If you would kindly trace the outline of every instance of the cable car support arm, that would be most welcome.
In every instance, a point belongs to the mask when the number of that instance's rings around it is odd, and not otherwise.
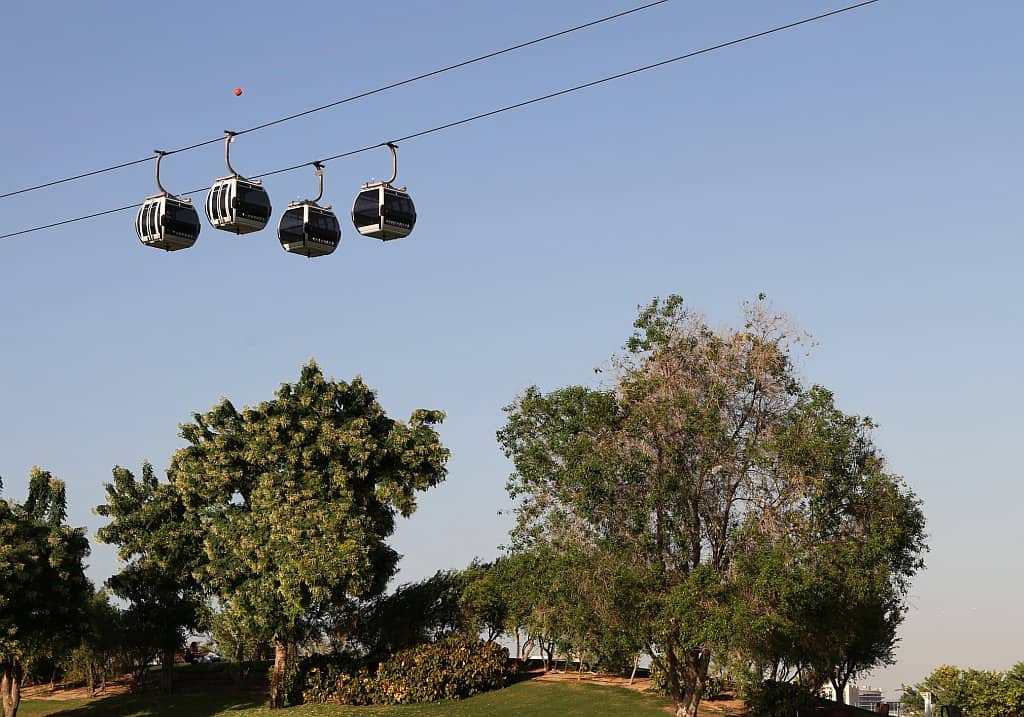
[[[157,156],[155,167],[156,183],[161,193],[166,196],[173,196],[162,184],[160,178],[160,166],[162,158],[168,153],[160,150],[154,150]]]

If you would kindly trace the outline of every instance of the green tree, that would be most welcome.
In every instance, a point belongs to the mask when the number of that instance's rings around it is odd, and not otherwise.
[[[28,496],[24,503],[0,499],[0,695],[4,717],[15,717],[20,703],[20,684],[27,663],[42,656],[58,659],[78,641],[93,590],[84,573],[84,560],[90,551],[84,529],[65,526],[66,500],[64,483],[38,467],[31,470]]]
[[[94,696],[97,690],[105,690],[107,679],[114,674],[118,667],[125,666],[121,610],[110,602],[109,591],[100,588],[93,596],[89,604],[86,621],[79,645],[67,655],[61,664],[66,680],[84,681],[89,688],[90,696]]]
[[[959,706],[967,717],[1017,717],[1024,714],[1024,688],[1019,677],[1021,672],[1019,663],[1006,673],[986,670],[964,669],[950,665],[941,665],[920,683],[909,687],[904,686],[904,694],[900,701],[911,714],[923,713],[923,693],[932,692],[937,706]]]
[[[136,628],[133,650],[145,665],[155,654],[161,657],[161,686],[168,693],[173,687],[174,654],[183,646],[187,632],[201,628],[204,603],[202,592],[193,574],[198,567],[201,554],[199,537],[186,520],[185,505],[172,483],[159,481],[150,463],[144,462],[139,480],[131,471],[118,466],[113,469],[113,482],[104,484],[107,502],[95,508],[99,515],[110,518],[110,522],[96,533],[101,542],[117,545],[119,558],[127,563],[122,570],[106,582],[110,590],[128,603],[123,619]],[[152,653],[147,656],[146,640]]]
[[[545,671],[549,669],[557,649],[572,649],[580,643],[578,626],[587,618],[580,610],[579,585],[575,578],[579,573],[578,565],[568,551],[554,549],[551,545],[539,541],[527,548],[522,548],[498,561],[494,569],[506,610],[505,631],[517,638],[517,657],[524,660],[529,659],[536,648],[542,658]]]
[[[475,560],[460,573],[461,591],[460,602],[463,621],[468,631],[475,635],[483,634],[489,642],[497,639],[507,629],[509,608],[501,582],[501,576],[497,561],[493,563],[481,563]]]
[[[400,585],[391,594],[378,597],[362,607],[354,635],[368,656],[369,662],[381,662],[397,652],[431,641],[452,633],[463,631],[465,625],[460,605],[461,581],[457,571],[439,571],[432,576],[421,581]]]
[[[273,399],[239,411],[226,398],[206,414],[194,414],[192,422],[182,426],[181,433],[188,445],[174,454],[169,474],[187,509],[185,522],[201,542],[201,557],[196,574],[224,608],[249,616],[275,644],[275,660],[272,673],[270,703],[272,708],[284,707],[285,696],[283,680],[289,646],[307,635],[313,617],[335,605],[380,594],[395,571],[399,556],[384,542],[394,532],[396,515],[409,516],[416,508],[416,494],[444,480],[447,455],[433,426],[444,419],[440,411],[416,410],[407,423],[387,417],[371,390],[358,377],[350,383],[326,380],[318,366],[312,361],[303,367],[297,384],[283,384]]]
[[[812,460],[817,450],[831,445],[827,425],[815,423],[821,417],[800,407],[825,395],[803,389],[794,371],[792,355],[801,337],[784,317],[771,313],[761,300],[746,305],[742,328],[714,330],[676,295],[642,309],[624,356],[616,361],[615,387],[601,390],[575,386],[544,394],[532,387],[507,408],[508,420],[498,438],[516,468],[508,486],[517,503],[516,546],[529,549],[542,543],[549,550],[583,557],[572,562],[588,566],[575,593],[596,633],[625,635],[648,652],[665,680],[679,717],[696,716],[713,652],[735,650],[752,605],[767,604],[740,576],[740,564],[752,550],[776,551],[784,562],[811,555],[805,548],[822,547],[812,530],[854,531],[853,507],[832,516],[828,511],[844,505],[842,496],[828,493],[833,475]],[[877,470],[852,482],[856,486],[874,478],[915,510],[913,526],[888,526],[914,534],[902,562],[877,569],[877,580],[901,587],[919,567],[923,542],[916,499],[898,481]],[[877,510],[874,497],[866,495],[856,509]],[[818,526],[807,524],[814,510],[824,511]]]
[[[760,618],[759,629],[747,631],[746,649],[756,658],[770,665],[769,680],[782,680],[791,671],[814,690],[828,680],[839,696],[851,678],[881,664],[892,664],[898,629],[906,612],[906,596],[911,578],[922,566],[921,556],[925,549],[925,520],[918,501],[899,479],[884,472],[884,462],[870,438],[871,419],[845,415],[835,407],[833,394],[817,385],[802,393],[778,430],[772,452],[777,458],[777,469],[799,490],[789,500],[785,522],[772,526],[769,522],[747,536],[748,546],[737,566],[757,579],[747,586],[753,614],[746,617],[748,623]]]

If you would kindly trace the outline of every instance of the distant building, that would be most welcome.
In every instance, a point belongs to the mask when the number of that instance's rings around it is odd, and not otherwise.
[[[886,700],[884,704],[888,706],[889,710],[888,714],[892,717],[901,717],[901,703],[897,700]]]
[[[889,715],[894,716],[899,714],[899,703],[885,700],[881,690],[870,687],[863,687],[848,683],[845,687],[842,700],[837,699],[835,689],[830,685],[826,685],[821,692],[821,696],[832,701],[839,702],[873,712],[877,711],[878,706],[884,703],[889,705]]]
[[[878,705],[884,702],[881,690],[868,687],[861,687],[856,689],[858,690],[857,702],[850,702],[859,708],[875,712]]]

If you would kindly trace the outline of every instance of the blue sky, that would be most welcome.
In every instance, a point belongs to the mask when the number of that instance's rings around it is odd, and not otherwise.
[[[740,302],[763,291],[820,344],[802,366],[804,377],[833,388],[843,408],[878,420],[877,442],[925,503],[932,545],[928,570],[916,581],[897,665],[870,679],[886,689],[920,679],[939,663],[1003,669],[1024,658],[1020,558],[1019,378],[1022,125],[1020,3],[884,0],[867,9],[401,145],[398,176],[416,201],[420,220],[411,238],[386,244],[358,236],[346,219],[337,253],[314,262],[282,253],[272,229],[239,238],[205,226],[195,248],[167,255],[140,245],[127,212],[0,242],[0,374],[7,380],[0,405],[0,469],[7,495],[23,497],[30,465],[40,464],[67,479],[72,521],[94,530],[102,523],[91,513],[114,464],[165,466],[179,442],[176,426],[226,395],[239,405],[265,399],[312,356],[337,379],[363,375],[392,416],[429,406],[449,412],[442,435],[453,453],[448,481],[427,495],[395,537],[405,581],[495,555],[509,527],[504,482],[510,469],[493,438],[506,404],[529,383],[548,389],[585,381],[623,345],[638,305],[674,291],[723,325],[738,320]],[[15,0],[0,8],[0,193],[217,136],[623,9],[627,2],[420,3],[177,3],[159,8],[119,2],[49,6]],[[831,9],[823,0],[674,2],[550,43],[237,139],[232,164],[243,174],[254,174],[379,142]],[[141,201],[155,190],[150,163],[0,202],[0,233]],[[325,196],[345,219],[359,183],[389,172],[389,153],[382,149],[327,165]],[[202,187],[225,172],[220,144],[165,159],[162,180],[172,192]],[[312,170],[267,179],[276,217],[288,200],[316,193]],[[98,583],[117,569],[111,550],[96,546],[89,571]]]

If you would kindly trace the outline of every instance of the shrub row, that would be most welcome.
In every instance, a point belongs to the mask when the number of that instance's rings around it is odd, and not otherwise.
[[[434,643],[424,644],[399,652],[375,667],[360,663],[357,659],[343,655],[315,656],[298,661],[286,676],[286,689],[290,704],[336,702],[355,705],[382,704],[404,704],[459,699],[506,686],[515,678],[518,664],[509,659],[507,650],[495,644],[455,633]]]

